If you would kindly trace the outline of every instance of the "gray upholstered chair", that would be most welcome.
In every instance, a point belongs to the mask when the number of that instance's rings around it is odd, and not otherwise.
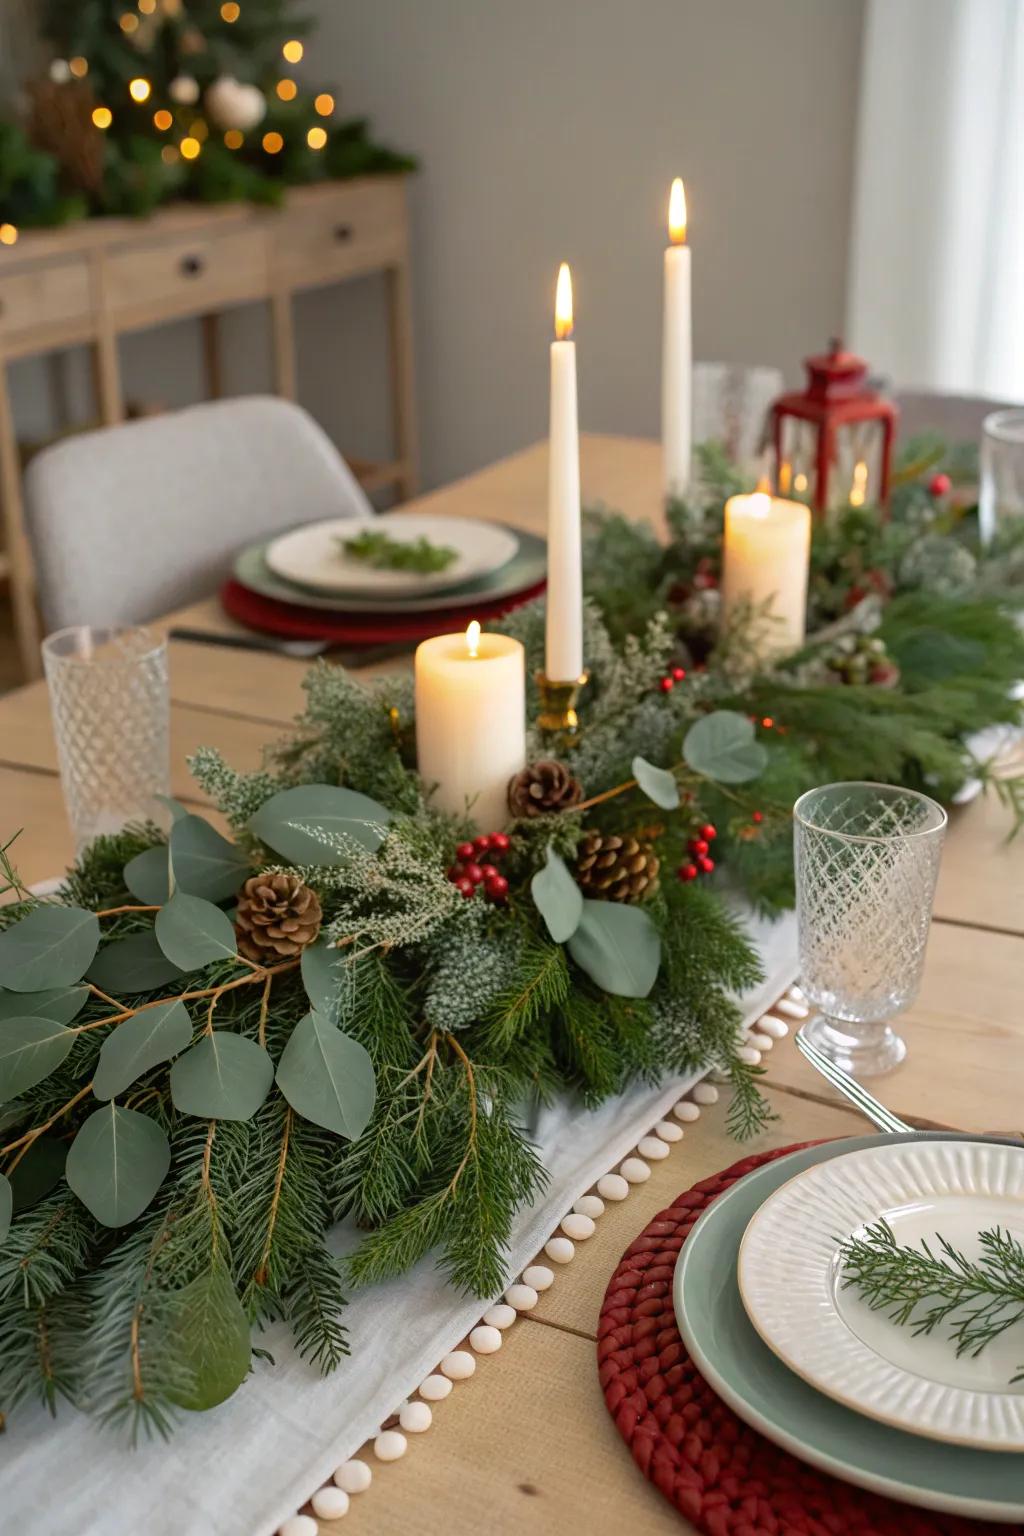
[[[254,396],[203,404],[168,414],[74,436],[41,452],[30,464],[25,481],[27,522],[37,568],[39,597],[46,627],[51,630],[74,624],[127,624],[146,621],[214,591],[226,575],[239,546],[307,521],[370,514],[373,509],[342,458],[313,419],[298,406],[275,398]]]
[[[937,432],[951,445],[969,442],[980,442],[983,420],[989,413],[1020,402],[1003,402],[983,397],[954,395],[937,392],[896,391],[893,398],[900,411],[899,433],[901,439],[906,440],[924,432]]]

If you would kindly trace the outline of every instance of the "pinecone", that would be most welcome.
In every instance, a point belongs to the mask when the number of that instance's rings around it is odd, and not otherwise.
[[[291,958],[300,954],[303,948],[315,940],[320,930],[322,912],[318,896],[296,876],[285,873],[257,874],[247,880],[239,897],[235,930],[240,954],[255,962],[272,962],[277,958]]]
[[[585,833],[577,849],[576,879],[586,894],[594,898],[628,902],[640,902],[655,894],[658,888],[660,861],[651,844],[628,835],[622,836],[591,831]]]
[[[515,818],[528,818],[568,809],[578,804],[583,799],[583,786],[565,764],[553,759],[542,759],[525,767],[511,779],[508,790],[509,809]]]

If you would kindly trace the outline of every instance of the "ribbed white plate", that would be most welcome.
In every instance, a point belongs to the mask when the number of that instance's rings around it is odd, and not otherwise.
[[[1016,1323],[974,1358],[958,1357],[944,1324],[926,1338],[870,1309],[853,1287],[842,1287],[839,1245],[884,1217],[901,1245],[930,1244],[939,1233],[970,1258],[979,1257],[978,1232],[998,1225],[1024,1242],[1024,1148],[981,1142],[933,1141],[880,1146],[838,1157],[799,1174],[770,1197],[749,1222],[739,1251],[738,1283],[747,1315],[767,1345],[794,1371],[827,1396],[886,1424],[947,1442],[1000,1451],[1024,1451],[1024,1383],[1009,1384],[1024,1362],[1024,1323]]]
[[[364,519],[338,519],[301,526],[272,541],[265,550],[265,559],[271,570],[285,579],[311,589],[378,598],[457,589],[463,583],[493,571],[507,563],[517,553],[518,539],[509,528],[477,519],[436,515],[428,513],[395,511]],[[456,558],[444,571],[428,573],[375,568],[345,553],[342,542],[367,529],[384,533],[397,542],[413,543],[423,536],[435,545],[455,550]]]

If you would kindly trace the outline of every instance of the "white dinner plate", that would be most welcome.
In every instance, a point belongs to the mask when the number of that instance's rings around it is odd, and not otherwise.
[[[276,574],[298,585],[317,590],[371,597],[385,597],[454,589],[470,580],[497,570],[514,556],[519,544],[514,532],[502,526],[474,519],[397,511],[365,519],[337,519],[301,526],[271,542],[266,548],[265,561]],[[412,543],[424,536],[434,545],[455,549],[457,559],[442,571],[426,573],[375,568],[345,553],[342,541],[354,538],[363,528],[383,532],[396,541]]]
[[[797,1175],[768,1198],[749,1223],[739,1251],[737,1278],[744,1306],[757,1332],[786,1365],[822,1393],[864,1414],[905,1431],[955,1444],[999,1451],[1024,1451],[1024,1382],[1011,1385],[1011,1379],[1024,1364],[1024,1323],[1015,1323],[974,1358],[957,1355],[945,1324],[926,1337],[870,1308],[854,1287],[843,1286],[839,1245],[884,1218],[901,1245],[918,1245],[924,1238],[935,1253],[939,1233],[970,1259],[979,1258],[978,1232],[997,1226],[1024,1241],[1024,1146],[938,1140],[918,1143],[886,1144],[832,1159]]]

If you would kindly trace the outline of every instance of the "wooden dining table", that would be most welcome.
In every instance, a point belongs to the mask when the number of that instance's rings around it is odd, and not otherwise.
[[[479,1359],[476,1374],[436,1407],[433,1427],[396,1463],[375,1463],[372,1487],[355,1498],[345,1522],[319,1522],[323,1531],[459,1536],[557,1533],[586,1526],[589,1536],[661,1535],[692,1529],[635,1468],[606,1411],[598,1383],[595,1342],[600,1303],[619,1256],[639,1231],[683,1189],[737,1160],[743,1152],[865,1132],[866,1126],[809,1067],[787,1038],[765,1057],[767,1093],[778,1118],[753,1142],[740,1149],[724,1130],[724,1102],[708,1108],[627,1200],[607,1208],[594,1233],[532,1311],[508,1330],[499,1353]],[[951,812],[921,992],[899,1025],[909,1047],[906,1061],[876,1089],[899,1115],[919,1127],[1024,1132],[1024,839],[1009,841],[1010,820],[993,796],[984,795]],[[171,639],[172,792],[188,804],[207,805],[189,774],[186,758],[201,744],[217,747],[236,768],[257,767],[265,744],[284,732],[302,705],[303,660]],[[36,683],[0,698],[0,835],[22,831],[12,851],[23,880],[32,883],[61,873],[72,857],[44,683]],[[408,505],[440,514],[482,516],[542,534],[546,507],[546,446],[539,444]],[[662,527],[659,447],[643,440],[585,434],[580,454],[584,498]],[[157,622],[157,627],[242,634],[211,597]]]

